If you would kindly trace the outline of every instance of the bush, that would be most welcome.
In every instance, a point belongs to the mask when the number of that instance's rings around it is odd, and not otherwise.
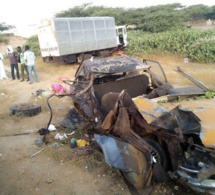
[[[40,56],[41,54],[39,44],[38,36],[37,35],[33,35],[35,36],[32,36],[29,38],[28,39],[25,44],[25,45],[29,45],[30,49],[30,50],[34,52],[36,56]]]
[[[8,42],[9,42],[7,38],[0,36],[0,43],[3,43],[8,44]]]

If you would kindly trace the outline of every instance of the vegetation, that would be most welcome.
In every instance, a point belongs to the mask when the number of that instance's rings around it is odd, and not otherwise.
[[[215,91],[206,91],[204,95],[196,96],[192,98],[188,97],[190,98],[179,96],[174,102],[190,101],[197,100],[206,99],[210,99],[215,98]],[[159,101],[157,102],[159,103],[168,103],[168,100],[161,100]]]
[[[163,52],[164,53],[175,54],[184,56],[188,57],[191,61],[208,62],[215,62],[215,31],[213,30],[203,31],[195,29],[184,29],[182,30],[168,31],[160,33],[145,33],[142,31],[130,31],[128,34],[129,44],[126,50],[128,54],[132,55],[136,54],[145,53],[159,53]]]
[[[215,6],[210,7],[203,5],[197,5],[186,7],[178,3],[154,6],[143,8],[132,9],[118,8],[110,8],[102,6],[92,6],[89,2],[80,6],[76,6],[74,7],[56,14],[55,17],[85,17],[108,16],[114,17],[117,25],[135,25],[137,29],[128,31],[129,44],[126,51],[129,55],[134,55],[155,53],[159,54],[164,53],[180,55],[189,58],[190,61],[207,62],[215,62],[215,31],[213,30],[202,31],[202,30],[187,29],[186,24],[200,20],[215,19]],[[33,36],[28,39],[27,43],[36,55],[40,55],[39,45],[37,36]],[[12,28],[4,24],[0,24],[0,32],[6,28]]]
[[[181,55],[189,58],[190,61],[207,62],[215,62],[215,31],[213,30],[204,31],[191,29],[186,29],[186,24],[189,24],[195,21],[211,19],[215,19],[215,6],[195,5],[186,7],[178,3],[154,6],[143,8],[132,9],[118,8],[109,8],[101,6],[93,6],[89,3],[77,6],[67,10],[56,14],[56,17],[76,17],[109,16],[114,17],[117,25],[129,24],[134,25],[138,28],[128,32],[129,45],[125,52],[131,55],[138,55],[144,53],[150,54],[151,53],[165,53]]]
[[[9,30],[13,28],[14,28],[14,26],[5,24],[6,23],[0,23],[0,34],[4,31]]]
[[[111,16],[115,18],[117,25],[136,25],[138,29],[149,32],[162,32],[164,31],[185,28],[185,23],[189,21],[191,22],[200,20],[204,19],[215,19],[215,6],[211,7],[203,5],[195,5],[187,7],[183,6],[178,3],[163,5],[154,6],[143,8],[132,9],[118,8],[110,8],[102,6],[93,6],[89,3],[74,7],[56,14],[56,17],[84,17],[107,16]]]
[[[38,36],[37,35],[33,35],[35,36],[31,36],[30,39],[29,37],[26,43],[25,44],[25,45],[29,45],[30,48],[35,54],[37,56],[41,55],[39,44]]]
[[[4,37],[0,36],[0,43],[4,43],[7,44],[8,43],[8,39]]]
[[[3,31],[4,31],[8,30],[12,28],[14,28],[14,26],[8,25],[4,23],[0,23],[0,36]],[[6,43],[7,44],[8,43],[8,39],[4,37],[6,36],[10,34],[8,34],[3,37],[1,35],[0,37],[0,43],[3,42],[1,43]]]

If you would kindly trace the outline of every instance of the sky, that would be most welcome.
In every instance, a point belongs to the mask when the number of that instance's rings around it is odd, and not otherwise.
[[[121,0],[51,0],[33,0],[35,1],[27,0],[5,0],[0,11],[0,23],[4,22],[7,24],[16,26],[18,31],[22,30],[23,31],[27,26],[32,29],[37,25],[38,25],[41,19],[50,18],[54,17],[55,14],[73,7],[81,5],[84,3],[92,3],[92,6],[99,6],[101,5],[107,7],[115,7],[134,8],[138,8],[138,7],[142,8],[152,6],[165,4],[180,3],[183,5],[188,6],[193,5],[202,4],[210,6],[215,5],[212,0],[149,0],[133,0],[129,1]]]

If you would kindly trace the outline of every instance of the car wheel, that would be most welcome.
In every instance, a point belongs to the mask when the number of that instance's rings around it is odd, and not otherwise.
[[[10,110],[12,115],[21,116],[34,116],[41,112],[41,106],[34,104],[22,103],[24,104],[16,104],[10,107],[9,110]]]
[[[153,162],[155,163],[159,163],[164,169],[165,171],[167,168],[167,157],[165,152],[161,145],[155,141],[151,139],[146,139],[144,140],[148,143],[151,150],[151,153],[153,157]]]

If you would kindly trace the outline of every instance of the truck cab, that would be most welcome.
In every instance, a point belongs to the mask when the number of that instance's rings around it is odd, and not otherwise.
[[[122,25],[120,26],[116,26],[116,32],[117,38],[116,36],[118,46],[126,47],[128,43],[127,40],[127,36],[126,25]]]

